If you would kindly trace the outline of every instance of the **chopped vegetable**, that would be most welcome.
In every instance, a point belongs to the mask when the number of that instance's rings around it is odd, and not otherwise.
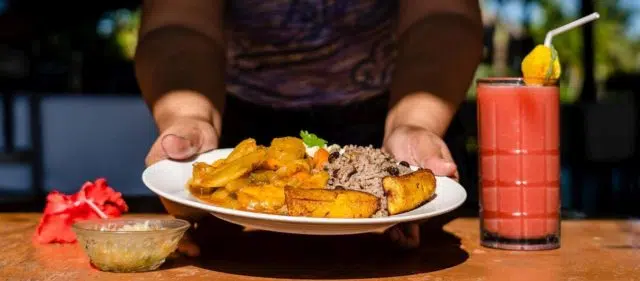
[[[314,146],[322,147],[326,145],[327,141],[321,138],[320,138],[316,135],[303,130],[300,133],[300,137],[301,137],[305,145],[309,147],[316,147]]]
[[[322,169],[324,166],[328,161],[329,155],[328,151],[322,148],[320,149],[318,149],[315,153],[313,159],[315,163],[314,166],[317,169]]]

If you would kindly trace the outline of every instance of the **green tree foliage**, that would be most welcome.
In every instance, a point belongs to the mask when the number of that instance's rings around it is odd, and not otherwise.
[[[619,72],[627,73],[637,72],[640,59],[640,41],[625,34],[626,29],[632,11],[622,8],[619,0],[608,0],[604,1],[594,1],[596,10],[602,17],[594,23],[595,76],[598,89],[603,93],[605,81],[614,73]],[[553,44],[559,53],[563,71],[560,84],[561,90],[561,101],[569,103],[576,101],[579,97],[584,78],[583,49],[583,29],[576,29],[554,37]],[[528,29],[535,42],[541,44],[549,30],[565,24],[577,18],[580,14],[569,14],[562,6],[560,0],[527,0],[521,1],[524,5],[533,4],[528,6],[541,11],[541,19],[530,23]],[[493,65],[482,65],[477,72],[477,77],[484,77],[494,75]],[[473,84],[469,92],[470,99],[474,97],[475,93]],[[504,5],[511,0],[497,0],[497,5]],[[519,73],[519,69],[512,69],[508,73]],[[533,9],[526,12],[532,15]],[[504,25],[504,23],[497,22],[496,25]]]
[[[596,10],[602,17],[594,23],[595,77],[598,88],[603,91],[604,83],[613,72],[635,72],[637,67],[639,41],[625,35],[625,31],[631,12],[622,8],[618,0],[608,0],[606,1],[594,1]],[[567,102],[574,102],[579,96],[584,76],[582,30],[576,29],[554,37],[553,44],[558,51],[562,64],[563,72],[561,84],[562,90],[562,101]],[[532,25],[530,31],[536,42],[543,42],[547,31],[571,21],[580,15],[567,15],[561,8],[559,0],[533,0],[542,10],[544,19],[536,25]]]

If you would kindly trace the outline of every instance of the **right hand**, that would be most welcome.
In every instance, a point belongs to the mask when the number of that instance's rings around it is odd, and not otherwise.
[[[145,160],[147,166],[164,159],[185,160],[207,151],[217,148],[219,139],[217,132],[212,124],[206,121],[200,119],[188,117],[182,117],[174,120],[167,124],[161,132],[159,137],[152,146]],[[177,218],[184,219],[192,223],[199,221],[208,214],[202,211],[182,205],[173,202],[160,197],[161,201],[169,214]],[[188,231],[178,245],[178,251],[189,256],[199,256],[200,252],[199,246],[194,242]]]
[[[145,160],[147,166],[164,159],[185,160],[204,152],[217,148],[218,144],[218,135],[214,127],[211,123],[196,118],[182,117],[174,120],[167,125],[160,133],[160,135],[152,146]]]

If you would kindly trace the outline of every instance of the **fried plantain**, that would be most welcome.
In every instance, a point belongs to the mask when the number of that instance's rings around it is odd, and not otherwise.
[[[237,198],[240,205],[245,210],[268,213],[282,213],[285,206],[284,188],[273,185],[267,184],[265,185],[243,187],[237,191]]]
[[[285,187],[285,195],[288,214],[292,216],[302,216],[328,218],[368,218],[375,214],[378,210],[380,205],[379,200],[376,196],[363,192],[351,190],[304,189]]]
[[[214,192],[207,198],[201,198],[204,200],[219,206],[234,209],[238,209],[240,206],[235,194],[224,188],[219,188]]]
[[[259,146],[256,143],[255,139],[251,138],[249,138],[240,142],[232,151],[227,157],[224,162],[231,162],[236,160],[244,156],[248,155],[248,154],[257,150]]]
[[[435,193],[436,182],[434,174],[429,169],[421,169],[408,174],[400,176],[387,176],[383,178],[382,183],[387,199],[387,209],[389,214],[393,215],[413,210],[430,199]]]
[[[263,163],[266,157],[266,148],[261,147],[257,147],[255,151],[249,153],[233,161],[227,161],[218,168],[212,171],[203,172],[196,168],[202,166],[198,163],[194,164],[193,179],[191,184],[194,185],[206,188],[219,187],[223,187],[230,182],[247,174],[254,170],[255,168]]]

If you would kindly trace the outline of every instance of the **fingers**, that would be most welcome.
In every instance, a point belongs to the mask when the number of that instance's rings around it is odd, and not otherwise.
[[[159,139],[155,141],[145,159],[145,163],[147,167],[159,161],[167,158],[161,146],[160,139]]]
[[[443,159],[448,160],[452,162],[454,162],[454,161],[453,157],[446,144],[443,140],[440,147],[440,154],[441,154]]]
[[[450,177],[455,175],[457,171],[457,167],[452,158],[444,142],[438,139],[425,137],[415,141],[411,147],[411,154],[420,167],[429,169],[437,176],[448,176]]]
[[[210,216],[208,212],[195,208],[184,205],[167,199],[163,197],[159,197],[160,201],[165,209],[168,213],[176,218],[181,219],[188,221],[193,224],[209,216]]]
[[[217,135],[212,125],[203,121],[193,120],[183,120],[172,125],[165,130],[151,147],[150,151],[145,160],[147,166],[164,159],[171,159],[182,160],[187,159],[199,153],[205,152],[214,149],[217,145]]]
[[[392,242],[397,243],[401,238],[402,234],[398,226],[394,226],[387,231],[387,235],[388,235]]]
[[[424,168],[429,169],[437,176],[444,176],[456,179],[458,178],[458,173],[457,166],[454,161],[452,156],[445,143],[441,139],[437,139],[433,137],[428,138],[422,138],[415,142],[416,145],[413,146],[413,152],[414,156],[418,161],[419,165]]]
[[[200,254],[200,250],[199,246],[195,243],[193,241],[188,233],[185,233],[185,234],[178,244],[178,252],[185,255],[189,257],[198,257]]]
[[[164,153],[168,158],[182,160],[191,157],[199,151],[203,142],[201,128],[194,124],[184,124],[178,123],[175,125],[170,127],[163,133],[159,139],[160,141],[161,147]]]
[[[164,153],[168,158],[181,160],[186,159],[196,154],[199,150],[201,146],[201,143],[198,136],[195,140],[178,135],[174,134],[167,134],[160,139],[161,147]],[[194,141],[198,141],[195,144]]]
[[[456,163],[455,162],[451,153],[446,145],[446,144],[442,146],[441,151],[443,158],[452,162],[452,163]],[[459,181],[460,175],[459,177],[459,172],[457,168],[457,166],[455,170],[452,175],[451,173],[449,176],[450,177],[457,181]]]
[[[403,225],[401,233],[403,234],[403,237],[401,245],[407,248],[415,248],[419,246],[420,244],[420,229],[418,225],[419,224],[412,223]]]
[[[442,158],[434,157],[424,159],[421,163],[421,167],[429,169],[437,176],[454,176],[457,172],[457,168],[456,164],[448,160]]]
[[[196,154],[199,150],[202,142],[198,132],[194,130],[194,131],[187,134],[180,132],[180,130],[171,127],[160,136],[152,146],[145,160],[147,166],[164,159],[175,159],[179,160],[186,159]]]
[[[412,223],[407,224],[403,224],[397,225],[391,228],[388,232],[389,237],[391,241],[404,248],[417,248],[420,244],[420,229],[418,224]]]
[[[199,225],[197,222],[210,215],[206,212],[174,202],[160,196],[160,200],[167,212],[172,216],[176,218],[185,220],[191,223],[189,230],[187,231],[179,242],[177,252],[190,257],[196,257],[200,255],[200,248],[194,239],[194,235],[195,235]]]
[[[391,153],[399,160],[403,160],[415,165],[431,170],[436,176],[444,176],[458,178],[457,167],[445,143],[438,137],[422,129],[402,129],[391,134],[385,142],[384,150]]]

